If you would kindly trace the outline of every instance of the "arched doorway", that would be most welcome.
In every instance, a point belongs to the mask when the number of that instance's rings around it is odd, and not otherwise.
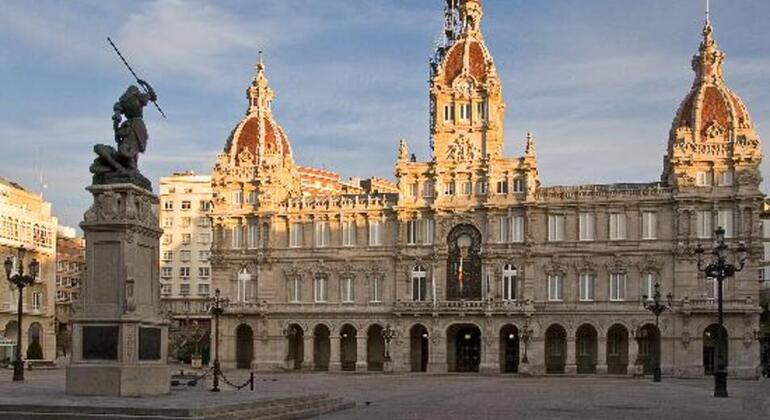
[[[640,329],[639,342],[639,358],[643,368],[643,374],[648,375],[653,374],[657,361],[660,356],[660,333],[656,326],[651,324],[646,324]]]
[[[579,327],[576,334],[576,355],[577,373],[582,374],[592,374],[596,373],[596,369],[598,350],[598,335],[596,329],[592,326],[588,324],[584,324]]]
[[[345,324],[340,331],[340,355],[341,369],[347,371],[355,371],[355,367],[357,358],[357,331],[351,324]]]
[[[469,224],[461,224],[452,229],[447,238],[449,249],[449,254],[447,262],[447,272],[446,295],[448,300],[458,300],[462,299],[473,300],[478,300],[482,299],[481,280],[481,263],[480,250],[482,237],[478,229]]]
[[[39,360],[44,358],[42,344],[41,340],[42,332],[42,327],[40,323],[35,322],[30,325],[28,332],[28,338],[27,351],[26,355],[27,359],[35,359]]]
[[[481,331],[477,326],[470,324],[460,324],[450,326],[447,331],[447,353],[449,369],[450,372],[478,372],[481,358]]]
[[[5,325],[4,335],[6,339],[13,340],[14,346],[10,347],[0,347],[0,355],[2,355],[2,349],[5,349],[5,353],[3,358],[8,358],[12,361],[14,361],[16,357],[15,352],[15,344],[17,340],[18,329],[18,325],[16,321],[10,321]]]
[[[253,341],[253,331],[251,327],[245,324],[240,324],[236,329],[236,368],[243,369],[250,369],[254,354]]]
[[[518,373],[519,357],[519,335],[517,327],[509,324],[503,327],[500,331],[500,362],[501,372],[506,373]]]
[[[367,332],[367,370],[372,371],[382,371],[383,369],[385,346],[383,335],[383,327],[375,323],[374,325],[370,326]]]
[[[628,331],[622,324],[615,324],[608,329],[607,338],[607,365],[609,374],[615,374],[626,375],[628,371]]]
[[[565,329],[561,325],[555,324],[549,327],[546,332],[545,343],[546,365],[546,373],[565,373],[565,368],[567,351],[566,338],[567,337]]]
[[[410,364],[412,372],[427,372],[427,368],[429,357],[429,340],[427,328],[420,324],[415,324],[410,330]]]
[[[719,341],[719,324],[712,324],[705,329],[703,335],[703,365],[705,374],[709,375],[713,375],[715,371],[716,346]],[[719,348],[719,359],[717,367],[723,370],[727,369],[729,357],[728,350],[728,334],[726,328],[722,325],[722,339]]]
[[[330,332],[327,326],[323,324],[320,324],[315,327],[313,334],[313,350],[314,370],[329,370],[330,354]]]
[[[297,370],[301,370],[304,359],[304,332],[300,325],[293,324],[289,326],[287,333],[288,347],[287,359],[290,363],[290,368]]]

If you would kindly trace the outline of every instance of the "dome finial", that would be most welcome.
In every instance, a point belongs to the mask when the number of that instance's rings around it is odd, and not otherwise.
[[[535,150],[534,137],[532,132],[528,131],[527,133],[525,151],[525,155],[528,156],[532,156],[535,154]]]

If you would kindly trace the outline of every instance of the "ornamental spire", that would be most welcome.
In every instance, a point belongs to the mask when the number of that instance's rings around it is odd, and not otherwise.
[[[696,73],[696,84],[704,83],[719,84],[724,82],[722,70],[722,64],[725,58],[725,54],[720,50],[713,36],[713,29],[710,17],[710,5],[708,0],[706,1],[706,16],[702,34],[703,38],[699,48],[699,54],[694,57],[692,65],[693,69]]]
[[[263,60],[263,55],[261,50],[259,50],[257,62],[255,65],[255,74],[251,84],[247,90],[247,97],[249,101],[249,108],[248,113],[258,112],[256,111],[270,112],[272,100],[274,99],[274,92],[270,87],[265,72],[265,66]]]

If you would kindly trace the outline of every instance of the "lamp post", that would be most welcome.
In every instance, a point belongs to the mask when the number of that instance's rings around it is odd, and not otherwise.
[[[219,376],[221,372],[219,357],[219,317],[224,313],[224,309],[229,303],[229,298],[220,298],[220,290],[216,288],[214,297],[209,300],[211,305],[210,310],[211,314],[214,315],[215,323],[215,358],[213,364],[213,385],[212,392],[219,392]]]
[[[717,343],[714,347],[714,372],[715,384],[714,397],[728,397],[727,386],[727,373],[725,367],[720,365],[720,348],[724,339],[723,332],[723,282],[737,272],[742,270],[748,258],[748,250],[743,242],[739,243],[735,253],[738,260],[738,266],[726,262],[729,246],[724,242],[725,236],[725,231],[721,226],[715,230],[716,240],[713,250],[711,262],[704,267],[704,249],[699,243],[695,251],[697,258],[698,270],[704,272],[706,277],[715,279],[717,283],[718,317]]]
[[[666,297],[666,302],[661,302],[660,284],[656,282],[654,286],[654,292],[651,301],[647,295],[642,295],[644,309],[645,309],[651,312],[655,315],[656,323],[656,329],[658,333],[659,346],[655,363],[653,382],[661,382],[660,351],[660,339],[659,318],[662,313],[668,310],[670,310],[673,305],[673,295],[669,292]]]
[[[528,355],[528,344],[532,337],[533,331],[529,326],[529,317],[527,317],[521,336],[524,343],[524,354],[522,360],[522,364],[529,364]]]
[[[28,267],[29,274],[24,274],[23,260],[25,252],[24,247],[18,249],[18,258],[17,273],[12,273],[14,266],[13,261],[11,257],[7,257],[4,264],[6,276],[9,282],[15,286],[18,290],[17,323],[17,338],[15,360],[13,364],[14,368],[13,381],[24,381],[24,363],[22,357],[21,345],[22,337],[23,294],[24,287],[31,285],[35,280],[39,272],[39,263],[34,259],[31,260]]]
[[[396,334],[395,330],[391,328],[390,324],[386,324],[386,327],[382,331],[382,336],[384,340],[385,347],[384,362],[383,370],[386,372],[392,372],[392,360],[390,354],[390,347],[391,341],[395,338]]]

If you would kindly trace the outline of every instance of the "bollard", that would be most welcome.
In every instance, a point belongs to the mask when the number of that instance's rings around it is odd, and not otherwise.
[[[254,371],[250,372],[250,390],[253,391],[254,391]]]

